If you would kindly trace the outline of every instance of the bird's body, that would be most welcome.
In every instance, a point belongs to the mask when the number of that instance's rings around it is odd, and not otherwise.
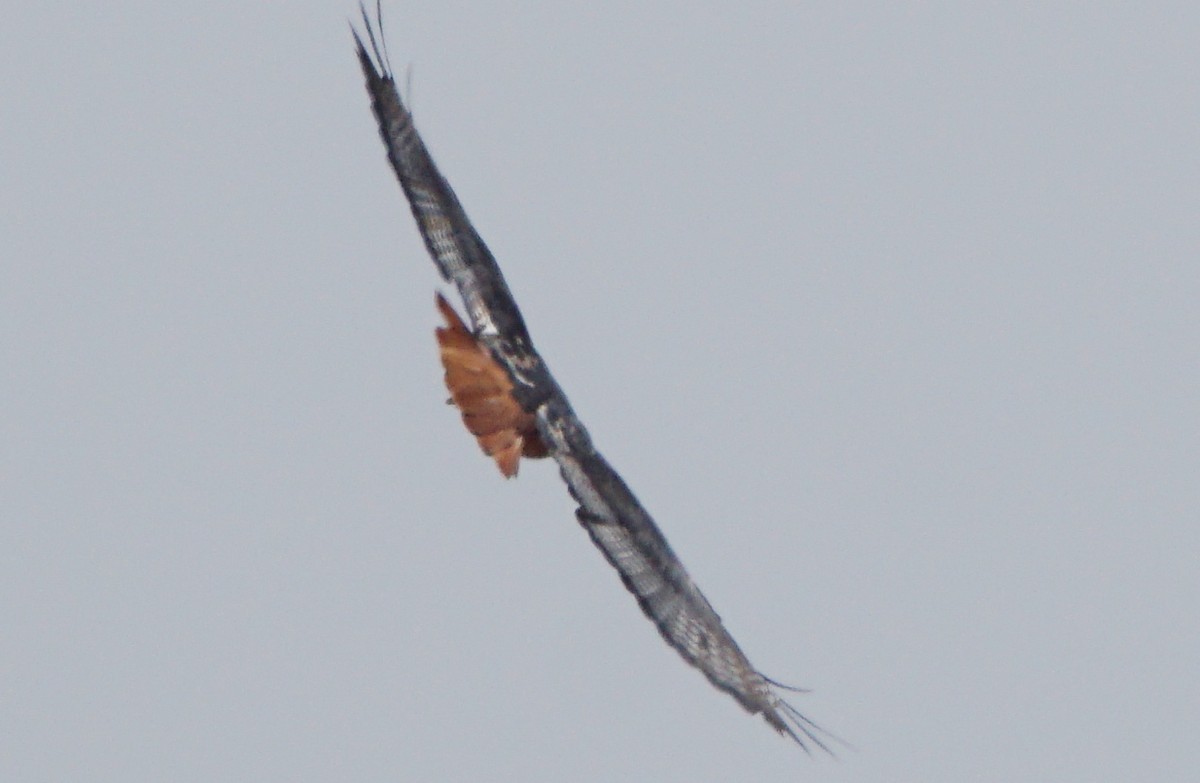
[[[534,416],[524,411],[512,396],[512,384],[508,376],[478,341],[445,298],[438,293],[435,302],[447,324],[435,332],[445,373],[445,383],[451,396],[450,401],[460,409],[465,426],[476,438],[485,454],[493,458],[506,479],[517,476],[520,458],[544,458],[548,452],[538,433]]]

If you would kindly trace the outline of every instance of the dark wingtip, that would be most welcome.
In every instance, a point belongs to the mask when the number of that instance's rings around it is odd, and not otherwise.
[[[370,52],[353,24],[349,24],[354,38],[358,57],[365,73],[376,79],[388,80],[392,78],[386,43],[383,34],[383,26],[381,0],[377,0],[374,24],[367,11],[364,3],[360,0],[360,13],[363,25],[370,47]],[[376,26],[379,30],[378,39],[375,33]]]
[[[854,750],[853,746],[843,739],[811,720],[785,700],[776,696],[770,709],[763,710],[763,716],[771,726],[798,744],[807,754],[812,755],[810,743],[835,759],[839,757],[829,745],[835,743],[849,750]]]
[[[348,22],[355,44],[356,50],[356,54],[365,72],[368,71],[372,74],[377,76],[376,70],[374,64],[365,48],[364,44],[352,22]]]
[[[771,685],[777,688],[791,692],[798,693],[812,693],[811,689],[798,686],[789,685],[770,678],[763,675],[764,680]]]

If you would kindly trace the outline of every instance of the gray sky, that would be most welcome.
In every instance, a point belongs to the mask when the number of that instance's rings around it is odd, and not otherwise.
[[[386,2],[385,18],[393,62],[411,66],[417,124],[508,276],[537,342],[601,448],[639,495],[752,660],[772,677],[814,688],[797,706],[857,746],[838,761],[810,760],[711,687],[664,645],[579,527],[553,465],[527,462],[518,481],[504,483],[445,405],[433,335],[435,275],[382,154],[352,50],[345,3],[22,3],[7,9],[0,33],[0,398],[1,780],[499,780],[1188,781],[1200,770],[1199,452],[1200,234],[1200,17],[1184,5],[901,8],[895,4],[613,3],[571,12],[556,3]]]

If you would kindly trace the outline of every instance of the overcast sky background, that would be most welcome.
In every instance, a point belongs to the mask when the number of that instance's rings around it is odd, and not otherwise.
[[[1200,57],[1200,13],[1183,4],[847,4],[386,2],[385,27],[394,65],[411,68],[417,125],[509,278],[537,343],[600,446],[646,505],[753,662],[773,678],[814,688],[794,703],[857,749],[812,761],[715,690],[666,647],[577,524],[553,464],[525,463],[519,481],[503,482],[446,405],[433,338],[436,277],[383,155],[345,23],[357,7],[343,2],[13,3],[0,31],[0,626],[0,779],[15,781],[508,780],[1193,781],[1200,769],[1200,448]]]

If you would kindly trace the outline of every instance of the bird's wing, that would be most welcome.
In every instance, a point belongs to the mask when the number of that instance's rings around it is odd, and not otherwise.
[[[387,156],[405,194],[429,252],[443,277],[455,285],[464,301],[478,341],[513,381],[511,394],[523,410],[535,416],[537,429],[578,506],[576,517],[669,645],[720,689],[733,697],[749,712],[761,714],[770,725],[808,750],[811,744],[830,752],[820,735],[830,736],[779,696],[780,685],[754,669],[671,548],[656,524],[614,469],[594,447],[589,434],[533,346],[521,315],[497,264],[429,154],[398,91],[378,35],[363,8],[363,16],[369,49],[355,30],[358,55]]]

